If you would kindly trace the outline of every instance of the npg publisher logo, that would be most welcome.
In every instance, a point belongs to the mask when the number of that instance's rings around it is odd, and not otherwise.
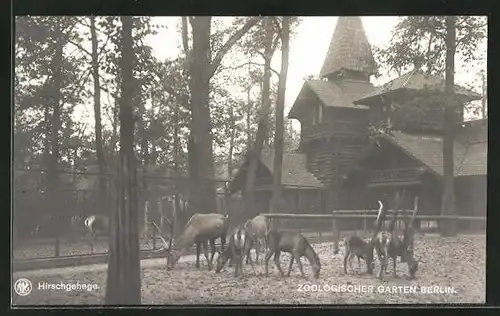
[[[14,290],[18,295],[22,296],[26,296],[30,294],[32,290],[32,284],[28,279],[22,278],[20,279],[18,279],[14,284]]]

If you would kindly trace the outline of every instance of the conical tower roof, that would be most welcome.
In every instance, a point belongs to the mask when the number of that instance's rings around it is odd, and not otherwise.
[[[341,70],[347,70],[365,73],[369,75],[376,73],[376,66],[371,49],[364,30],[360,17],[344,17],[338,18],[332,39],[320,73],[320,77],[327,77]]]

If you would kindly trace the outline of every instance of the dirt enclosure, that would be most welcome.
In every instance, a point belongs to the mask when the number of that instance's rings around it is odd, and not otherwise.
[[[343,244],[339,254],[333,256],[332,243],[312,244],[320,258],[322,266],[319,280],[306,280],[302,278],[295,263],[290,277],[280,278],[272,259],[269,266],[270,274],[268,278],[264,278],[264,266],[261,261],[256,267],[257,277],[248,265],[244,265],[244,274],[237,278],[233,278],[233,268],[226,267],[220,274],[208,270],[203,255],[202,268],[196,269],[194,265],[194,256],[183,257],[173,271],[165,271],[165,259],[155,259],[147,264],[143,260],[142,269],[142,304],[165,305],[188,304],[376,304],[483,303],[485,299],[485,255],[486,249],[484,236],[462,236],[450,238],[417,234],[415,242],[415,256],[420,262],[416,280],[407,280],[407,266],[398,262],[398,278],[392,278],[392,263],[388,268],[389,273],[382,282],[373,275],[357,274],[349,270],[346,276],[343,270]],[[32,272],[19,272],[14,275],[14,281],[19,278],[28,278],[34,286],[32,292],[26,296],[19,296],[13,292],[13,305],[75,305],[102,304],[105,290],[106,270],[102,267],[85,271],[82,267],[60,269],[61,273],[46,274],[43,270]],[[62,283],[79,287],[71,290],[41,289],[37,287]],[[290,254],[281,254],[281,266],[287,272]],[[302,262],[307,275],[312,276],[309,263],[303,257]],[[83,284],[92,285],[91,290],[81,288]],[[358,270],[357,261],[353,260],[353,267]],[[379,270],[378,261],[375,272]]]

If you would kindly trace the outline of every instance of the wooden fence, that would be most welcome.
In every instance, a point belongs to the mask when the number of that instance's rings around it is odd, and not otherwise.
[[[324,224],[317,228],[316,232],[320,235],[326,231],[331,230],[335,233],[348,230],[356,230],[360,229],[365,231],[373,229],[374,220],[377,218],[378,210],[341,210],[335,211],[330,214],[298,214],[272,213],[262,214],[270,220],[272,227],[280,228],[284,228],[289,225],[282,225],[282,221],[320,221]],[[486,223],[486,217],[466,216],[429,215],[416,215],[415,219],[417,230],[425,230],[419,225],[424,222],[433,222],[437,224],[435,228],[440,227],[440,223],[447,221],[454,221],[479,222]],[[390,217],[395,212],[389,209],[386,214],[385,224],[390,221]],[[402,227],[401,219],[395,228]],[[409,214],[413,213],[413,210],[405,210]],[[354,221],[358,225],[351,225]],[[300,225],[301,228],[307,225]],[[352,229],[353,226],[357,228]]]

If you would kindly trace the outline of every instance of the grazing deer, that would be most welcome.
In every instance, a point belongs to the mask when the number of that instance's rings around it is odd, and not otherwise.
[[[373,246],[371,242],[366,242],[360,237],[356,235],[352,235],[346,240],[345,247],[346,250],[344,258],[344,271],[347,275],[347,262],[349,259],[349,265],[352,271],[353,270],[352,263],[352,259],[355,255],[358,259],[358,267],[360,263],[360,259],[365,260],[368,274],[373,274],[374,263],[373,252]]]
[[[238,276],[238,274],[242,272],[243,264],[243,259],[244,255],[248,253],[247,250],[252,247],[251,241],[246,230],[242,227],[238,227],[233,229],[230,235],[229,246],[223,251],[219,255],[217,259],[216,271],[214,272],[219,273],[227,261],[230,260],[236,264],[235,268],[234,277]],[[250,264],[255,274],[255,268],[250,257]]]
[[[216,251],[215,244],[215,239],[220,238],[221,242],[221,248],[225,248],[228,221],[228,217],[217,213],[202,214],[196,213],[190,219],[186,225],[182,234],[175,240],[173,240],[174,244],[172,246],[166,245],[167,251],[167,270],[171,270],[178,261],[189,249],[194,244],[196,244],[196,267],[199,268],[199,261],[201,244],[204,249],[204,254],[207,260],[209,270],[212,270],[212,262]],[[209,240],[212,247],[212,255],[210,259],[208,253],[208,242]]]
[[[250,256],[250,252],[252,248],[255,248],[256,256],[256,261],[258,264],[259,257],[259,253],[261,250],[261,246],[267,252],[267,236],[269,228],[269,224],[267,219],[264,215],[259,215],[245,222],[244,228],[247,234],[248,240],[249,245],[246,250],[246,263],[248,264],[251,259]]]
[[[321,270],[321,264],[318,256],[306,238],[302,234],[298,233],[280,231],[272,228],[268,233],[268,245],[269,249],[265,257],[265,275],[268,276],[268,264],[271,257],[274,253],[274,261],[281,275],[284,276],[283,270],[281,268],[279,259],[282,251],[290,253],[292,255],[287,276],[290,276],[291,270],[294,260],[296,261],[301,273],[304,278],[307,278],[304,272],[300,259],[303,255],[307,258],[312,266],[314,278],[319,278],[320,268]]]
[[[417,202],[418,198],[416,198],[414,211],[410,220],[405,217],[403,221],[405,225],[404,226],[403,240],[394,233],[394,227],[397,220],[397,213],[395,210],[390,229],[377,232],[373,242],[378,257],[381,264],[379,278],[382,279],[384,274],[387,270],[388,261],[391,257],[393,264],[393,277],[397,278],[396,265],[397,256],[401,258],[401,262],[406,262],[408,265],[409,274],[410,278],[414,278],[418,268],[418,261],[414,259],[413,244],[413,224],[415,216],[418,210],[417,207]]]

